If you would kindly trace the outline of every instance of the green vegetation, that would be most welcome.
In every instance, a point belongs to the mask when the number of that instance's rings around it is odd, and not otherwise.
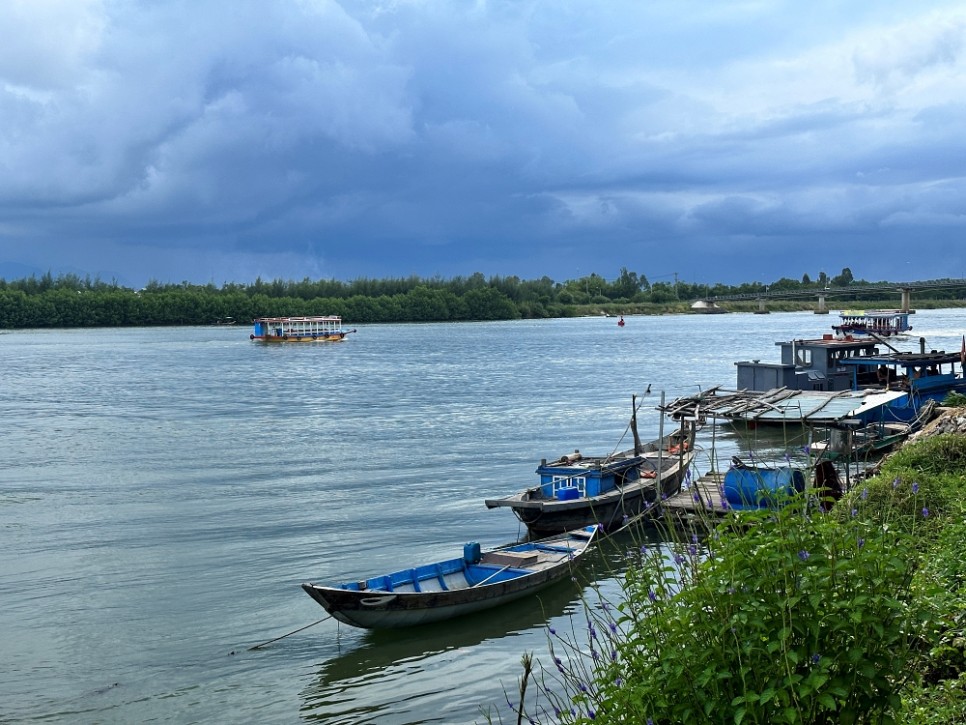
[[[849,287],[849,294],[836,296],[836,304],[895,307],[896,301],[875,300],[883,292],[863,290],[871,284],[854,280],[848,268],[832,279],[822,274],[813,282],[806,273],[800,281],[783,278],[768,286],[756,282],[732,286],[647,281],[646,277],[623,268],[612,282],[596,274],[559,284],[547,277],[528,281],[513,277],[485,277],[477,272],[469,277],[339,281],[334,280],[256,281],[252,284],[199,285],[150,283],[140,291],[73,275],[33,277],[14,281],[0,280],[0,328],[186,325],[210,324],[230,317],[245,325],[258,316],[341,315],[347,323],[421,322],[563,317],[593,314],[640,314],[687,313],[693,300],[726,295],[750,295],[749,301],[728,302],[729,311],[751,311],[758,308],[753,296],[766,291],[803,295],[800,299],[769,301],[769,309],[779,311],[814,309],[817,298],[807,293],[831,286]],[[920,307],[966,304],[966,289],[917,291],[916,304]]]
[[[733,512],[721,522],[708,522],[702,534],[677,531],[670,549],[642,543],[629,550],[619,601],[588,601],[572,633],[549,632],[551,666],[532,665],[530,696],[511,705],[524,722],[609,723],[950,723],[966,722],[966,505],[966,435],[946,434],[911,444],[887,460],[878,475],[852,489],[827,515],[818,508],[814,490],[791,498],[778,510]]]

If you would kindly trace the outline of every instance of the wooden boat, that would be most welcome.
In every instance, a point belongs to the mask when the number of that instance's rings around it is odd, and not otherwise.
[[[302,588],[334,618],[352,626],[375,629],[399,628],[424,624],[467,614],[500,605],[530,594],[569,575],[575,564],[594,542],[599,530],[598,526],[588,526],[542,540],[519,543],[482,553],[478,543],[465,544],[462,557],[422,565],[362,580],[327,586],[310,583],[302,584]]]
[[[348,334],[356,332],[355,329],[343,330],[341,316],[307,316],[305,317],[269,317],[257,318],[253,321],[254,329],[249,338],[254,341],[275,343],[290,342],[342,342]]]
[[[815,340],[794,340],[776,343],[781,349],[781,362],[772,364],[754,360],[737,362],[737,390],[762,392],[779,390],[816,392],[825,391],[851,391],[868,393],[898,391],[903,394],[882,402],[881,410],[862,411],[863,422],[911,422],[917,418],[923,405],[930,400],[940,402],[951,392],[966,394],[966,351],[950,352],[925,349],[925,341],[921,339],[919,352],[900,351],[883,338],[871,333],[866,339],[836,338],[829,334]],[[885,353],[879,348],[880,344],[891,350]]]
[[[661,497],[674,495],[679,489],[693,459],[693,427],[683,428],[673,434],[643,445],[637,442],[636,421],[632,418],[631,426],[635,437],[635,448],[606,456],[584,456],[578,451],[551,462],[543,460],[537,470],[541,480],[540,485],[504,498],[485,499],[487,508],[509,507],[532,535],[542,536],[596,523],[608,533],[619,528],[625,519],[644,513]]]

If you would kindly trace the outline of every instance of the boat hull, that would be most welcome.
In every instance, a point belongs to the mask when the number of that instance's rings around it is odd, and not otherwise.
[[[413,591],[412,579],[399,583],[409,591],[398,591],[371,587],[386,578],[378,578],[353,584],[332,587],[308,583],[302,584],[302,589],[334,618],[348,625],[370,629],[394,629],[428,624],[469,614],[502,605],[532,594],[569,576],[582,555],[589,550],[598,532],[598,527],[586,527],[551,539],[521,544],[489,553],[481,559],[487,570],[481,572],[472,564],[463,567],[461,572],[450,571],[442,583],[447,583],[449,589],[429,591]],[[486,564],[490,556],[519,557],[528,553],[533,561],[521,564],[496,558],[494,563]],[[453,561],[441,563],[451,565]]]

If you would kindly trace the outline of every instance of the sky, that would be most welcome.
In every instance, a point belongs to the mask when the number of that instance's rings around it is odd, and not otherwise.
[[[137,288],[148,282],[221,284],[268,280],[497,276],[563,281],[595,274],[614,280],[624,267],[652,281],[735,284],[851,271],[856,279],[887,282],[966,277],[966,8],[957,2],[786,0],[507,0],[470,2],[461,0],[4,0],[0,16],[0,278],[76,274]]]

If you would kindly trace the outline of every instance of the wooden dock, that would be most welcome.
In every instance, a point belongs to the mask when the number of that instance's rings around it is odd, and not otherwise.
[[[665,513],[680,518],[717,518],[725,515],[728,511],[722,492],[724,474],[717,472],[709,472],[690,484],[687,488],[683,488],[680,492],[661,503]]]

